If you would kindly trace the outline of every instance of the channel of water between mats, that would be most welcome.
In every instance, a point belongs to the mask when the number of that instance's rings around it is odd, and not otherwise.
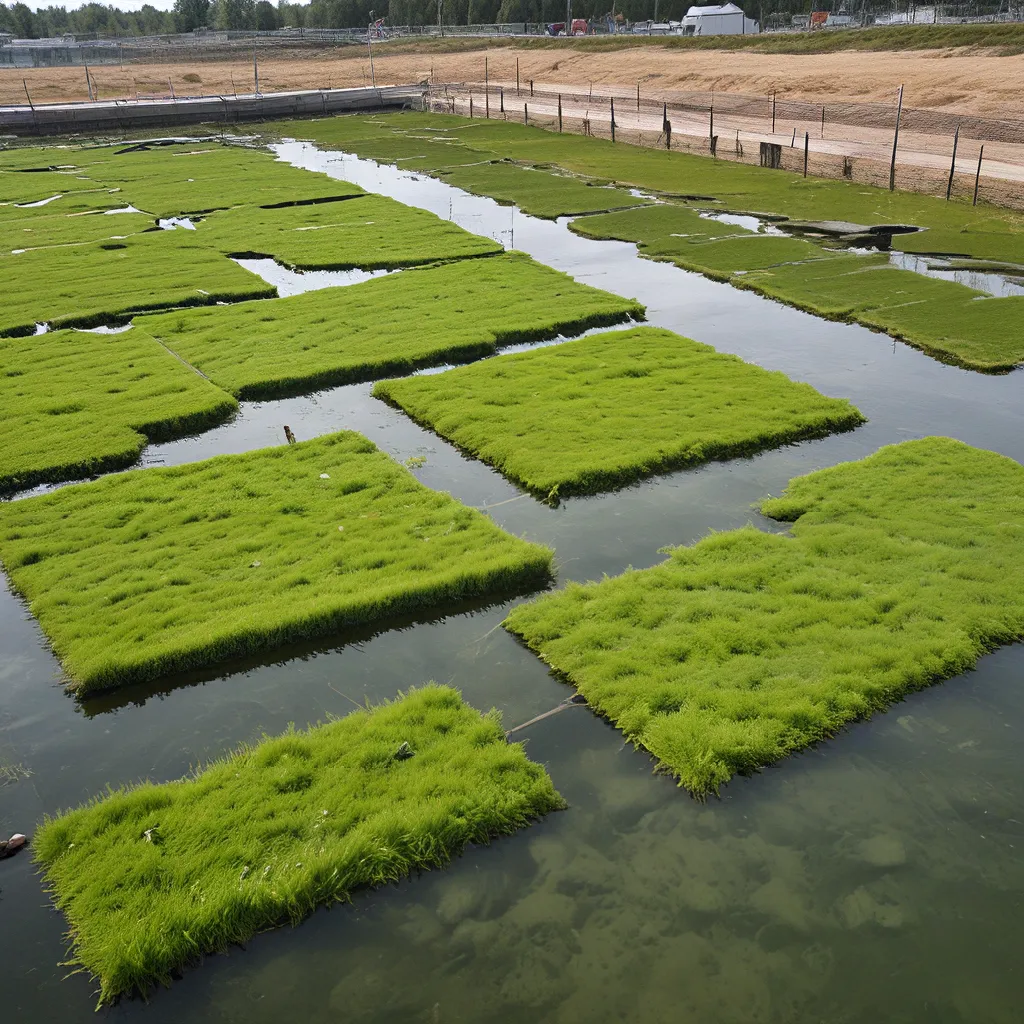
[[[300,930],[261,935],[243,953],[209,960],[147,1006],[126,1003],[111,1016],[152,1020],[306,1020],[639,1021],[860,1020],[1011,1021],[1018,1005],[1015,953],[1024,933],[1012,896],[1024,886],[1020,730],[1024,725],[1020,645],[984,658],[977,672],[929,689],[822,747],[727,787],[721,799],[702,807],[650,772],[650,762],[587,710],[570,710],[528,730],[528,753],[546,763],[572,808],[441,871],[356,900],[355,907],[315,915]],[[659,561],[657,547],[755,519],[748,504],[800,472],[869,453],[883,443],[940,431],[1021,458],[1020,373],[996,379],[951,368],[862,328],[832,324],[662,264],[637,259],[633,245],[593,242],[427,179],[346,159],[330,165],[336,175],[423,206],[492,238],[515,229],[515,245],[585,281],[645,300],[653,321],[854,400],[873,422],[850,434],[651,480],[624,491],[546,508],[370,397],[367,384],[279,402],[245,404],[234,422],[202,436],[148,449],[145,463],[174,463],[280,443],[285,422],[302,438],[345,427],[361,430],[397,458],[426,455],[419,478],[489,512],[503,527],[556,546],[562,578],[589,578]],[[114,784],[144,775],[168,779],[246,739],[345,710],[427,678],[454,682],[476,707],[500,706],[511,726],[553,706],[570,692],[498,627],[507,604],[305,647],[78,707],[54,685],[56,666],[23,608],[6,590],[0,598],[0,755],[33,775],[0,790],[0,826],[12,830]],[[43,1019],[94,1020],[85,979],[61,980],[63,919],[46,908],[26,855],[0,864],[5,920],[19,934],[0,964],[0,984],[10,1006]]]

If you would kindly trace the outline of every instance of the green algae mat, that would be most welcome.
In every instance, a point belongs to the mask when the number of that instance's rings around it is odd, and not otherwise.
[[[267,255],[287,265],[302,269],[395,268],[443,260],[502,253],[502,246],[490,239],[477,236],[426,211],[415,209],[383,196],[369,195],[345,201],[265,210],[257,207],[245,206],[213,214],[201,221],[196,232],[201,240],[225,253]]]
[[[520,486],[547,498],[595,492],[621,486],[651,474],[711,460],[749,454],[772,446],[853,428],[865,420],[848,401],[824,397],[813,388],[665,330],[641,327],[582,338],[554,346],[508,355],[435,374],[378,382],[373,392],[465,450],[491,464]]]
[[[271,927],[297,924],[317,907],[350,900],[355,891],[400,880],[417,871],[444,866],[470,846],[512,833],[564,804],[543,767],[527,759],[520,745],[507,742],[496,714],[479,715],[450,687],[427,685],[388,703],[304,730],[263,739],[179,781],[122,788],[43,822],[32,844],[54,900],[69,920],[73,964],[99,982],[99,1004],[168,983],[179,970]]]
[[[636,242],[643,255],[664,260],[828,318],[856,322],[888,333],[945,362],[987,372],[1006,372],[1024,360],[1024,332],[1020,327],[1024,313],[1024,298],[994,298],[952,281],[944,281],[893,267],[885,254],[851,255],[836,249],[826,249],[804,239],[763,234],[702,217],[695,209],[665,203],[655,207],[594,216],[575,221],[572,230],[586,237]]]
[[[553,553],[501,531],[484,515],[427,488],[358,433],[344,432],[316,440],[170,468],[136,470],[0,506],[0,559],[16,591],[25,598],[66,672],[69,686],[84,694],[201,666],[359,624],[493,594],[504,596],[547,581]]]
[[[437,175],[453,186],[473,193],[486,195],[504,204],[516,204],[525,213],[547,219],[643,205],[649,200],[634,196],[627,190],[591,183],[570,175],[552,173],[530,166],[521,166],[505,162],[493,162],[443,169]]]
[[[4,411],[5,440],[0,450],[0,493],[130,466],[149,441],[170,439],[201,430],[227,419],[237,408],[236,400],[194,372],[143,331],[135,328],[123,333],[107,334],[67,330],[31,337],[0,339],[0,406]]]
[[[500,345],[547,338],[641,317],[644,309],[635,302],[581,284],[517,252],[402,272],[351,286],[320,290],[274,301],[169,313],[137,320],[139,324],[217,384],[240,398],[263,399],[396,374],[447,362],[460,362],[493,354]]]
[[[60,195],[54,202],[35,208],[38,212],[64,212],[72,203],[92,202],[97,208],[132,205],[155,218],[199,213],[241,205],[268,206],[323,202],[363,194],[359,186],[336,180],[318,172],[305,171],[275,159],[268,151],[244,145],[225,145],[215,140],[205,140],[165,145],[155,141],[130,145],[35,147],[0,154],[0,203],[27,204]]]
[[[368,118],[349,116],[284,126],[291,134],[434,175],[473,192],[518,205],[542,217],[599,210],[599,204],[560,202],[559,188],[595,193],[610,185],[638,187],[670,198],[691,197],[720,211],[755,212],[798,222],[844,221],[865,226],[912,225],[924,230],[898,235],[893,247],[906,252],[968,257],[1024,267],[1024,213],[990,206],[877,188],[857,182],[823,180],[726,161],[710,164],[704,156],[650,149],[496,120],[470,120],[444,115],[407,113]],[[994,299],[955,283],[890,268],[884,278],[865,279],[859,306],[843,305],[833,293],[831,274],[853,274],[837,265],[824,268],[813,265],[836,253],[805,239],[766,236],[704,220],[691,208],[665,203],[576,220],[572,229],[589,236],[637,242],[650,255],[829,317],[852,320],[886,332],[943,361],[985,372],[1004,372],[1024,362],[1024,341],[1017,325],[1023,305],[1019,299]],[[869,290],[877,285],[903,294],[896,304],[876,300]],[[875,257],[847,257],[871,270]]]
[[[120,241],[30,250],[20,254],[0,256],[0,269],[5,289],[0,308],[0,336],[32,333],[36,323],[45,322],[54,327],[88,326],[115,320],[136,311],[177,306],[203,305],[277,296],[276,289],[216,251],[195,241],[193,232],[159,231],[134,235]]]
[[[936,437],[885,447],[873,456],[796,478],[781,497],[763,502],[762,513],[793,524],[791,536],[764,533],[752,527],[710,536],[693,546],[673,549],[664,564],[594,583],[578,584],[514,609],[505,623],[634,743],[652,754],[660,767],[698,797],[714,791],[736,773],[749,773],[838,732],[847,724],[885,708],[905,694],[970,669],[985,652],[1024,637],[1024,467],[1009,458]]]

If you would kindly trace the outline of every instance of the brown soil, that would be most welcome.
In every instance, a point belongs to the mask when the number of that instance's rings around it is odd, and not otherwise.
[[[387,44],[375,49],[374,70],[378,84],[407,83],[431,79],[436,82],[482,81],[486,54],[491,81],[513,82],[518,58],[521,79],[556,84],[635,85],[639,78],[646,92],[717,89],[726,92],[765,94],[774,91],[789,97],[892,101],[897,87],[904,82],[906,105],[1001,117],[1019,117],[1019,98],[1024,92],[1024,55],[1000,56],[960,49],[901,52],[844,51],[828,54],[769,54],[756,52],[670,49],[655,45],[602,52],[572,50],[493,48],[450,53],[424,51],[388,53]],[[166,64],[130,64],[90,69],[100,98],[129,98],[137,93],[169,95],[169,80],[178,96],[252,91],[252,60],[241,54],[236,58]],[[351,47],[334,50],[299,51],[260,58],[260,86],[263,91],[364,85],[370,81],[369,63],[363,49]],[[35,103],[87,99],[82,68],[0,70],[0,103],[25,103],[24,77]]]

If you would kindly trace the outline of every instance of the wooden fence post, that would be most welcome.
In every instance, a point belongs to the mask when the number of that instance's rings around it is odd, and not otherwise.
[[[894,191],[895,185],[895,172],[899,130],[902,106],[902,102],[904,86],[901,83],[898,96],[898,102],[890,168],[889,187],[889,191]]]
[[[982,164],[984,150],[984,146],[982,143],[979,153],[972,205],[976,206],[977,204],[980,179],[980,175]]]
[[[950,170],[947,185],[945,200],[950,201],[954,177],[958,144],[959,131],[960,125],[958,124],[956,128],[954,137]]]

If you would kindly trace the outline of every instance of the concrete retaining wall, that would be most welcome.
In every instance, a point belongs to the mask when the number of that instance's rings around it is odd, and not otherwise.
[[[162,127],[209,122],[226,123],[351,112],[423,108],[424,88],[418,86],[317,90],[251,95],[149,100],[130,100],[0,107],[0,131],[20,135],[49,135],[90,131]]]

